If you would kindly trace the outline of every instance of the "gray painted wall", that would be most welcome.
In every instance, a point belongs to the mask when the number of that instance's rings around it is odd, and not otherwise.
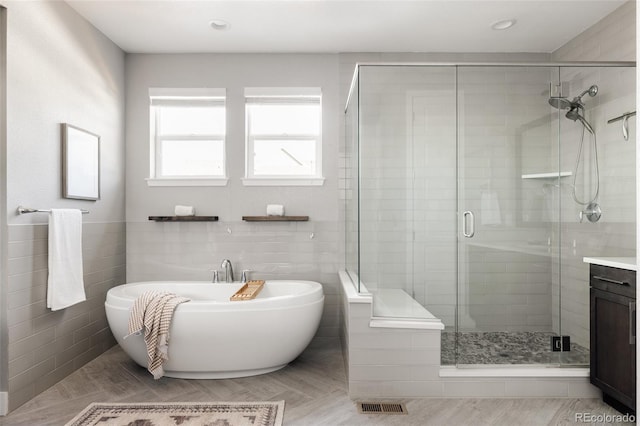
[[[124,164],[124,53],[85,20],[63,2],[8,2],[7,92],[7,194],[3,202],[8,224],[8,252],[2,254],[8,264],[3,273],[3,294],[7,295],[8,358],[2,358],[3,368],[8,368],[9,409],[14,409],[100,354],[114,343],[106,322],[103,305],[107,289],[125,281]],[[83,217],[83,259],[87,300],[64,310],[53,312],[46,308],[47,254],[47,214],[15,215],[17,205],[43,209],[56,208],[84,208],[91,212]],[[61,198],[61,155],[60,124],[66,122],[101,135],[101,199],[97,201],[70,200]]]

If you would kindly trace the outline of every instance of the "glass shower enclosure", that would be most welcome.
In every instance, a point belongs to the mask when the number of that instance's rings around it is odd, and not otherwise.
[[[635,146],[624,140],[619,127],[606,124],[610,118],[635,109],[635,64],[374,64],[357,66],[345,112],[345,266],[357,290],[373,294],[373,316],[416,320],[437,317],[446,325],[442,335],[442,365],[530,364],[585,365],[589,362],[589,308],[588,269],[581,258],[596,255],[635,255]],[[601,207],[601,218],[596,222],[590,201]]]

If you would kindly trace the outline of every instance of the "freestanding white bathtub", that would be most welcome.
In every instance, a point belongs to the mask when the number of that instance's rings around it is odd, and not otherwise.
[[[142,335],[133,335],[126,339],[129,311],[136,298],[146,291],[154,290],[171,292],[192,299],[176,308],[170,329],[168,359],[163,365],[165,376],[192,379],[209,379],[243,377],[267,373],[284,367],[301,353],[310,342],[318,328],[323,308],[324,297],[321,284],[310,281],[267,281],[256,299],[244,301],[229,301],[230,296],[241,287],[243,283],[173,282],[158,281],[125,284],[110,289],[107,294],[105,306],[109,326],[117,341],[126,353],[139,365],[147,367],[147,351]]]

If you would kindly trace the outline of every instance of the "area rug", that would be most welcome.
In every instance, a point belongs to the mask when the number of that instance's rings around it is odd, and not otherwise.
[[[91,426],[95,425],[106,426],[172,426],[176,425],[193,426],[282,426],[285,401],[267,402],[231,402],[197,403],[168,402],[164,403],[92,403],[65,426]]]

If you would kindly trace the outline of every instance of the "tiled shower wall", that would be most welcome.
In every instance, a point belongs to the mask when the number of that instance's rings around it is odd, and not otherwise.
[[[554,263],[554,270],[559,270],[561,282],[559,298],[553,301],[554,325],[561,324],[561,332],[571,336],[573,340],[582,345],[589,345],[589,289],[588,285],[589,267],[581,260],[586,256],[636,256],[636,180],[637,166],[635,160],[636,118],[629,119],[630,141],[623,140],[620,122],[607,124],[608,120],[628,111],[636,111],[635,68],[589,69],[575,68],[566,70],[560,77],[567,95],[574,96],[595,83],[600,87],[596,97],[584,96],[586,118],[596,130],[600,171],[600,195],[598,201],[603,211],[602,217],[598,223],[579,222],[578,215],[581,207],[573,201],[569,181],[563,182],[562,203],[562,260],[560,265]],[[559,61],[636,61],[636,2],[630,1],[554,52],[551,59]],[[573,170],[581,138],[580,126],[568,120],[561,124],[561,169]],[[588,192],[594,190],[594,166],[580,168],[577,182],[580,199],[589,198]],[[587,132],[585,142],[587,164],[593,157],[593,141]],[[557,294],[558,283],[556,279],[553,294]]]
[[[220,281],[226,279],[220,266],[223,259],[231,259],[236,280],[240,279],[243,268],[251,271],[249,277],[253,279],[290,279],[318,281],[323,284],[325,299],[323,315],[317,337],[338,337],[338,278],[336,273],[340,261],[337,223],[313,221],[306,222],[272,223],[225,222],[200,223],[128,222],[127,235],[128,282],[155,280],[187,280],[212,281],[212,269],[220,269]]]
[[[636,211],[635,188],[636,171],[635,156],[635,119],[630,120],[630,141],[625,141],[622,135],[621,123],[606,124],[608,120],[628,111],[635,111],[635,68],[587,68],[562,69],[563,90],[572,96],[595,84],[600,88],[595,98],[585,96],[585,116],[596,132],[598,172],[595,163],[594,138],[586,131],[583,137],[581,126],[563,118],[560,123],[561,135],[561,169],[573,172],[582,141],[582,155],[576,178],[576,196],[579,201],[587,202],[594,196],[599,180],[599,193],[597,201],[602,210],[602,218],[596,223],[590,223],[586,219],[580,224],[579,213],[584,207],[573,200],[572,189],[574,176],[563,178],[561,183],[562,231],[562,263],[553,267],[560,273],[559,299],[554,301],[554,313],[562,334],[568,334],[580,345],[589,346],[589,266],[582,261],[583,257],[613,256],[635,256],[636,237],[635,233]],[[556,280],[554,287],[558,288]],[[558,319],[558,305],[560,310]]]
[[[104,303],[108,289],[125,282],[125,223],[83,223],[83,263],[85,288],[87,300],[66,309],[54,312],[46,308],[46,289],[48,270],[47,241],[48,225],[10,225],[8,232],[8,326],[9,408],[14,409],[40,393],[103,352],[115,343],[105,316]]]

